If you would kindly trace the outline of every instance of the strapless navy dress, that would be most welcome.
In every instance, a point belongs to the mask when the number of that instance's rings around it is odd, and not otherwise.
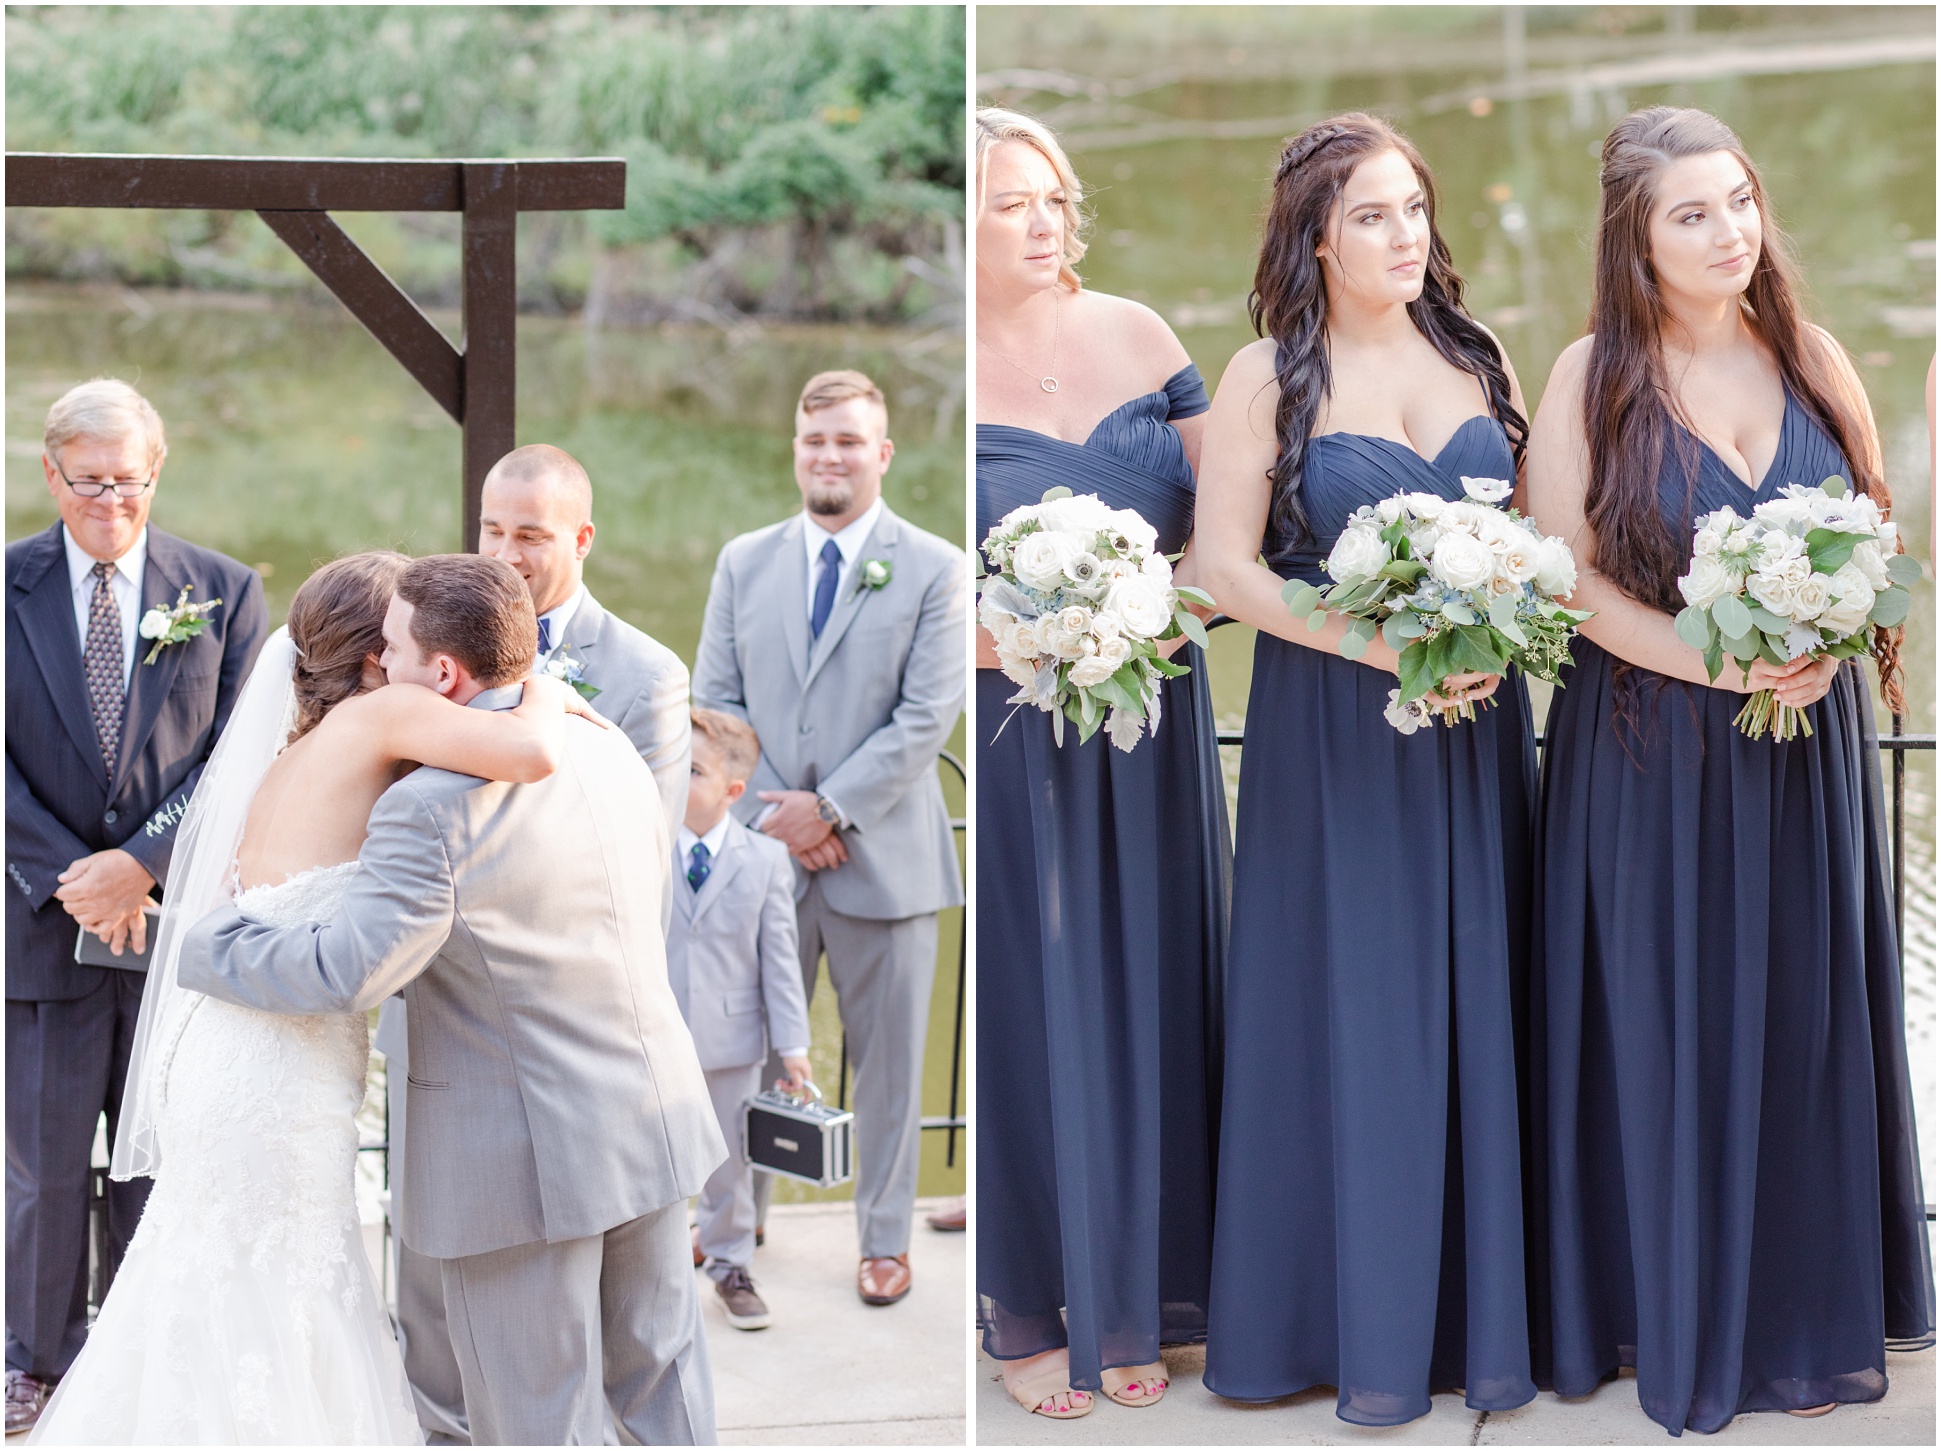
[[[984,1348],[996,1359],[1018,1359],[1068,1344],[1073,1387],[1098,1392],[1102,1369],[1154,1363],[1161,1344],[1204,1335],[1217,1113],[1219,1001],[1230,874],[1225,800],[1203,654],[1189,643],[1177,657],[1192,673],[1163,683],[1162,723],[1128,754],[1111,747],[1104,734],[1055,746],[1048,714],[1006,704],[1016,688],[996,669],[979,670],[976,720],[978,776],[978,1285]],[[1187,366],[1158,392],[1128,401],[1103,420],[1082,447],[1008,425],[977,427],[978,541],[1006,513],[1060,484],[1142,514],[1168,554],[1182,548],[1192,528],[1195,480],[1170,419],[1203,413],[1209,404],[1197,370]]]
[[[1906,1054],[1872,701],[1858,661],[1843,665],[1829,694],[1808,711],[1814,734],[1785,743],[1746,738],[1731,721],[1746,697],[1628,668],[1581,635],[1548,721],[1541,810],[1532,1128],[1546,1175],[1548,1290],[1532,1287],[1533,1314],[1550,1311],[1538,1372],[1564,1394],[1584,1394],[1622,1365],[1634,1366],[1642,1409],[1672,1433],[1719,1430],[1738,1412],[1879,1399],[1886,1390],[1884,1342],[1932,1336],[1932,1284]],[[1745,514],[1784,485],[1851,475],[1835,444],[1789,395],[1778,454],[1755,490],[1687,433],[1668,455],[1658,494],[1665,519],[1688,551],[1694,515],[1728,505]]]
[[[1535,763],[1528,693],[1512,673],[1475,721],[1401,735],[1383,718],[1393,675],[1263,633],[1258,638],[1241,771],[1226,1008],[1226,1060],[1206,1384],[1223,1397],[1265,1401],[1321,1384],[1338,1389],[1337,1415],[1358,1425],[1397,1425],[1429,1412],[1431,1392],[1462,1387],[1475,1409],[1510,1409],[1533,1398],[1526,1316],[1517,1062],[1527,982],[1530,860]],[[1513,455],[1501,425],[1483,415],[1467,421],[1432,462],[1398,442],[1337,432],[1310,441],[1302,489],[1313,537],[1297,550],[1270,537],[1266,555],[1281,574],[1327,583],[1321,565],[1353,510],[1406,490],[1462,498],[1461,476],[1514,477]]]

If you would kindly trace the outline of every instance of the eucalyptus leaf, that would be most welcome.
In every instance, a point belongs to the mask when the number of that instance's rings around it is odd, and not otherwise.
[[[1292,613],[1298,616],[1308,614],[1321,607],[1321,591],[1308,581],[1293,579],[1285,583],[1281,592],[1282,598]]]
[[[1329,613],[1323,609],[1317,608],[1307,616],[1307,625],[1310,632],[1318,632],[1325,624]]]
[[[1204,625],[1197,617],[1186,611],[1178,611],[1174,617],[1174,622],[1187,637],[1203,649],[1209,648],[1209,639]]]
[[[1380,575],[1387,577],[1405,585],[1412,586],[1427,572],[1426,567],[1412,560],[1398,559],[1389,562],[1379,571]]]
[[[1753,630],[1742,636],[1722,638],[1721,645],[1725,654],[1737,660],[1747,662],[1759,658],[1761,653],[1760,646],[1765,637],[1762,631]]]
[[[1893,584],[1910,588],[1921,580],[1923,573],[1922,567],[1918,559],[1908,554],[1895,554],[1887,557],[1886,566],[1888,575]]]
[[[1405,639],[1417,639],[1426,633],[1426,627],[1412,610],[1399,610],[1389,618],[1394,621],[1399,621],[1398,630]]]
[[[1204,591],[1192,586],[1175,585],[1175,591],[1181,598],[1210,609],[1217,607],[1212,597]]]
[[[1709,649],[1714,640],[1716,628],[1710,615],[1706,610],[1693,606],[1688,606],[1675,617],[1674,627],[1679,639],[1693,649],[1703,651]]]
[[[1045,491],[1041,497],[1041,504],[1073,497],[1073,491],[1067,486],[1056,486]]]
[[[1191,667],[1175,663],[1167,659],[1155,657],[1151,662],[1154,669],[1164,676],[1171,678],[1177,678],[1191,673]]]
[[[1711,607],[1711,615],[1724,636],[1731,637],[1744,636],[1753,629],[1750,613],[1744,603],[1735,595],[1728,594],[1720,597]]]
[[[1345,658],[1351,660],[1360,660],[1366,655],[1369,641],[1355,632],[1351,631],[1343,634],[1338,643],[1338,652]]]
[[[1844,497],[1848,488],[1847,481],[1837,475],[1825,478],[1820,487],[1824,493],[1833,498],[1838,499]]]
[[[1452,599],[1442,604],[1441,611],[1445,618],[1460,625],[1474,625],[1476,620],[1473,610],[1462,601]]]
[[[1891,586],[1878,594],[1869,618],[1871,624],[1890,628],[1900,624],[1907,618],[1911,605],[1911,593],[1897,586]]]
[[[1755,604],[1747,604],[1748,612],[1756,628],[1767,633],[1783,635],[1789,627],[1790,622]]]
[[[1384,621],[1381,628],[1384,641],[1390,648],[1400,654],[1407,646],[1410,637],[1404,632],[1405,624],[1413,618],[1405,610],[1391,615]]]

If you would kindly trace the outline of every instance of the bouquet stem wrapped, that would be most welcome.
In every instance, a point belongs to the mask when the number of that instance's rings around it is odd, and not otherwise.
[[[1062,487],[1047,491],[1039,504],[1013,510],[991,530],[982,547],[991,568],[979,597],[979,621],[995,640],[1002,669],[1020,688],[1010,703],[1034,705],[1051,714],[1055,741],[1062,746],[1066,718],[1078,725],[1081,744],[1103,725],[1115,748],[1131,751],[1147,727],[1156,732],[1160,718],[1159,679],[1190,673],[1162,656],[1158,644],[1184,635],[1205,646],[1205,628],[1181,601],[1213,607],[1204,592],[1173,584],[1170,562],[1158,549],[1156,532],[1136,511],[1110,508],[1095,495],[1076,495]]]
[[[1870,629],[1899,625],[1911,605],[1910,586],[1922,576],[1919,562],[1897,551],[1897,530],[1869,496],[1855,495],[1842,478],[1833,475],[1816,489],[1787,484],[1775,499],[1755,506],[1750,520],[1725,507],[1696,520],[1691,568],[1676,582],[1687,605],[1674,619],[1680,640],[1702,653],[1709,677],[1716,682],[1729,655],[1746,678],[1756,660],[1780,667],[1800,657],[1845,659],[1867,653]],[[1753,692],[1734,720],[1745,735],[1785,741],[1813,733],[1810,720],[1802,710],[1780,703],[1771,688]]]
[[[1557,603],[1576,586],[1575,560],[1564,540],[1541,535],[1530,521],[1498,506],[1513,491],[1510,481],[1465,477],[1462,501],[1425,493],[1404,493],[1355,511],[1324,566],[1335,583],[1326,589],[1295,579],[1282,592],[1290,610],[1318,631],[1332,612],[1352,621],[1338,646],[1343,657],[1360,660],[1378,633],[1399,658],[1399,687],[1391,692],[1386,717],[1404,735],[1428,725],[1475,719],[1473,702],[1431,707],[1425,699],[1449,676],[1467,673],[1501,674],[1513,663],[1535,677],[1556,683],[1577,626],[1590,616]]]

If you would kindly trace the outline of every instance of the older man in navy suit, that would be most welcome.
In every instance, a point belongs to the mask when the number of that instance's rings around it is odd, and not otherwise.
[[[90,932],[133,962],[147,945],[143,905],[166,879],[175,830],[267,630],[261,582],[250,568],[147,525],[166,447],[160,417],[128,384],[99,378],[68,391],[48,413],[42,462],[61,522],[6,549],[6,859],[7,1382],[7,1433],[32,1426],[52,1386],[74,1361],[86,1334],[87,1210],[90,1152],[100,1114],[116,1121],[144,981],[143,972],[77,963],[77,935]],[[117,1262],[146,1200],[146,1180],[109,1186],[110,1259]],[[220,600],[172,643],[140,639],[141,617],[153,608],[171,609]]]

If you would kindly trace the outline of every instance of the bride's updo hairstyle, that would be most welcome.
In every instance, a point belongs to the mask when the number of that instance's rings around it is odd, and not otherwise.
[[[295,667],[297,719],[290,738],[292,742],[313,729],[334,706],[362,691],[366,659],[384,651],[382,626],[398,583],[411,559],[389,550],[373,550],[345,556],[322,566],[304,581],[293,599],[287,621],[292,642],[301,653]]]
[[[1593,536],[1593,563],[1600,573],[1633,598],[1671,613],[1684,607],[1675,582],[1684,571],[1690,536],[1690,489],[1696,485],[1699,462],[1696,438],[1676,430],[1662,345],[1666,311],[1651,259],[1650,224],[1659,175],[1674,160],[1725,152],[1744,168],[1761,221],[1761,250],[1740,304],[1745,322],[1770,352],[1788,389],[1847,458],[1855,490],[1870,496],[1886,516],[1892,507],[1877,446],[1832,370],[1823,340],[1810,337],[1798,303],[1799,275],[1757,172],[1737,135],[1718,118],[1696,109],[1655,106],[1629,114],[1616,124],[1602,146],[1594,290],[1589,329],[1593,335],[1583,398],[1589,465],[1585,515]],[[1688,480],[1687,527],[1675,534],[1661,513],[1657,490],[1666,447],[1678,451]],[[1872,650],[1890,709],[1903,710],[1898,647],[1901,630],[1875,627]],[[1813,486],[1818,479],[1788,481]]]
[[[1507,369],[1499,345],[1462,309],[1463,284],[1437,226],[1433,177],[1411,141],[1380,118],[1354,111],[1318,123],[1285,142],[1273,180],[1249,310],[1256,333],[1276,340],[1275,371],[1280,393],[1276,415],[1279,453],[1269,477],[1274,487],[1271,519],[1279,534],[1294,546],[1306,541],[1309,530],[1300,492],[1305,450],[1323,400],[1333,393],[1327,338],[1328,300],[1323,265],[1316,252],[1329,238],[1328,227],[1349,177],[1361,162],[1387,151],[1398,152],[1415,173],[1424,195],[1430,245],[1421,293],[1407,308],[1417,329],[1449,364],[1480,379],[1492,414],[1504,427],[1519,463],[1527,440],[1527,422],[1513,405]]]
[[[1051,166],[1065,195],[1062,258],[1057,280],[1074,293],[1083,287],[1075,268],[1089,247],[1084,235],[1090,223],[1082,209],[1083,189],[1056,135],[1045,123],[1023,113],[996,107],[980,107],[976,112],[976,166],[980,205],[983,201],[988,156],[997,145],[1009,141],[1024,143],[1040,153]]]

